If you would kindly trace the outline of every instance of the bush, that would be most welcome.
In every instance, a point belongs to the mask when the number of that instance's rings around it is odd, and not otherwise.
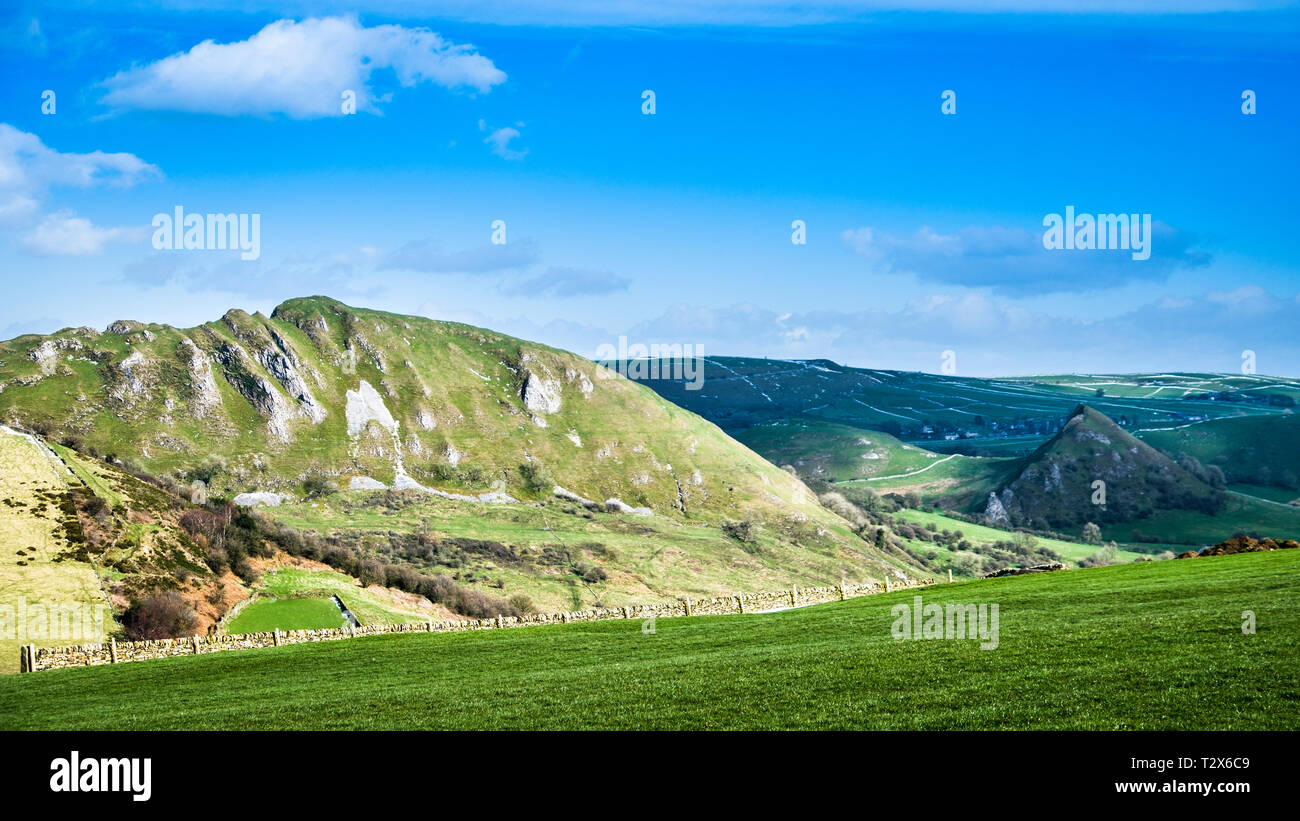
[[[198,623],[197,614],[179,593],[172,590],[153,594],[132,604],[124,616],[124,627],[128,637],[135,640],[174,638],[194,634]]]
[[[757,541],[758,524],[750,518],[739,521],[727,521],[722,524],[722,531],[729,537],[746,544],[751,544]]]
[[[1086,558],[1080,562],[1080,567],[1094,567],[1117,564],[1118,559],[1118,550],[1116,545],[1112,542]]]
[[[316,498],[338,491],[337,484],[322,477],[313,475],[306,478],[303,483],[304,491],[307,498]]]
[[[556,484],[552,475],[546,467],[538,462],[519,465],[519,473],[527,488],[535,493],[546,495],[551,493],[552,489]]]

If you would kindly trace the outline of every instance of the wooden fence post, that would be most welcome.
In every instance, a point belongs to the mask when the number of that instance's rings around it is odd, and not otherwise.
[[[686,596],[685,603],[685,615],[689,617],[692,615],[692,604],[690,598]]]
[[[952,571],[951,567],[948,570],[948,579],[949,583],[953,583]]]
[[[739,592],[736,597],[738,602],[739,608],[739,614],[745,614],[744,596],[743,592]]]
[[[886,592],[888,593],[891,592],[891,586],[888,574],[886,574],[885,579]]]
[[[199,637],[196,633],[192,638],[192,642],[195,655],[200,654]]]
[[[839,587],[839,600],[842,601],[846,600],[846,583],[842,578]]]
[[[278,647],[281,646],[281,635],[278,627],[274,629],[274,646]]]
[[[798,594],[797,585],[792,585],[791,592],[791,606],[797,606],[798,602],[797,598]]]
[[[118,655],[115,637],[110,637],[110,642],[109,646],[110,654],[110,663],[114,664],[118,663]]]

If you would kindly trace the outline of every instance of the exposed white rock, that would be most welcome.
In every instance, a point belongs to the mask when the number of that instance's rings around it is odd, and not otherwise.
[[[365,429],[369,422],[374,421],[394,435],[397,433],[398,424],[387,408],[381,396],[366,380],[361,380],[357,391],[350,390],[346,391],[346,410],[347,428],[349,436],[359,436]]]
[[[526,408],[534,413],[549,414],[557,412],[561,406],[560,385],[556,380],[544,378],[529,370],[525,379],[522,394],[523,401]]]
[[[298,402],[300,412],[315,424],[322,422],[327,414],[325,408],[316,401],[297,367],[297,359],[291,354],[286,346],[283,350],[265,348],[257,352],[256,359],[284,388],[287,393]],[[276,336],[275,341],[282,346],[286,344]]]
[[[576,447],[582,447],[582,441],[577,431],[575,430],[571,430],[565,435]]]
[[[452,467],[456,467],[463,458],[465,454],[459,450],[453,445],[448,443],[444,452],[444,456]]]
[[[58,350],[53,340],[45,340],[38,346],[30,351],[29,358],[39,364],[42,375],[48,376],[54,374],[58,359]]]
[[[190,339],[185,339],[182,343],[188,354],[189,360],[187,364],[194,393],[193,407],[195,416],[201,418],[207,415],[212,409],[221,404],[221,396],[212,370],[210,358]]]
[[[436,428],[436,420],[433,415],[426,411],[420,411],[417,415],[416,422],[425,430],[432,430]]]
[[[259,491],[238,494],[233,499],[234,504],[244,507],[275,507],[293,498],[289,495],[266,491]]]
[[[583,395],[588,395],[593,391],[594,387],[590,379],[585,373],[571,369],[566,369],[566,380],[572,384],[576,382],[577,386]]]
[[[557,485],[553,487],[553,496],[581,504],[585,506],[595,506],[597,503],[578,494]]]
[[[990,492],[986,506],[985,513],[985,517],[989,524],[998,524],[1008,526],[1010,525],[1010,518],[1002,502],[995,493]]]
[[[381,490],[388,489],[386,485],[368,476],[354,476],[350,481],[349,486],[349,490]]]
[[[148,398],[146,377],[148,364],[146,357],[139,351],[132,351],[117,367],[123,378],[121,383],[117,384],[111,391],[112,396],[120,400],[131,400],[137,398]]]
[[[631,507],[616,497],[605,500],[605,505],[607,509],[621,513],[645,516],[653,516],[653,511],[647,507]]]

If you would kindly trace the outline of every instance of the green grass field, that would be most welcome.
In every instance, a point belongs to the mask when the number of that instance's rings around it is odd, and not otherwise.
[[[259,592],[270,597],[284,597],[314,593],[327,598],[331,595],[338,595],[363,625],[423,623],[436,611],[423,597],[410,596],[409,608],[403,606],[391,598],[399,594],[377,589],[360,588],[354,579],[340,572],[328,569],[311,569],[296,567],[283,567],[264,574]],[[425,607],[425,612],[418,612],[417,607]],[[273,625],[285,629],[291,629],[281,625]],[[339,615],[336,607],[334,613]]]
[[[252,602],[233,618],[226,629],[233,634],[263,632],[269,632],[277,628],[283,630],[339,628],[343,626],[343,617],[334,602],[328,597],[280,599],[265,598]]]
[[[894,640],[892,605],[912,603],[915,590],[763,615],[661,619],[649,636],[636,620],[466,633],[379,637],[0,678],[0,727],[19,729],[644,729],[1106,729],[1291,730],[1300,728],[1300,659],[1294,644],[1300,625],[1300,550],[1126,565],[944,585],[919,591],[926,603],[998,604],[1000,646],[987,652],[970,640]],[[1257,634],[1242,634],[1242,612],[1256,614]]]

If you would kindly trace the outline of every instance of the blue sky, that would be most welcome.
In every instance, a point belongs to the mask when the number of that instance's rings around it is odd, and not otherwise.
[[[695,343],[711,354],[830,358],[855,365],[937,371],[947,349],[964,375],[1239,369],[1242,350],[1255,350],[1260,372],[1300,376],[1300,254],[1295,239],[1300,90],[1295,82],[1300,18],[1294,3],[1037,3],[1002,0],[991,14],[952,0],[869,3],[465,3],[273,4],[211,3],[18,5],[1,18],[0,247],[7,298],[0,304],[0,337],[131,318],[193,326],[234,307],[268,312],[284,298],[322,292],[354,304],[483,325],[591,355],[606,341]],[[1085,213],[1150,213],[1157,227],[1147,261],[1112,251],[1044,251],[1042,219],[1070,205]],[[180,205],[188,212],[261,214],[261,257],[250,262],[223,250],[154,250],[151,219]],[[358,113],[341,114],[341,89],[357,92]],[[791,221],[807,224],[807,245],[791,244]],[[491,245],[493,220],[506,222],[506,245]],[[941,92],[956,91],[956,114],[941,113]],[[1244,89],[1255,91],[1257,114],[1241,113]],[[641,113],[644,89],[656,92],[655,114]],[[55,114],[41,113],[44,90],[55,91]]]

